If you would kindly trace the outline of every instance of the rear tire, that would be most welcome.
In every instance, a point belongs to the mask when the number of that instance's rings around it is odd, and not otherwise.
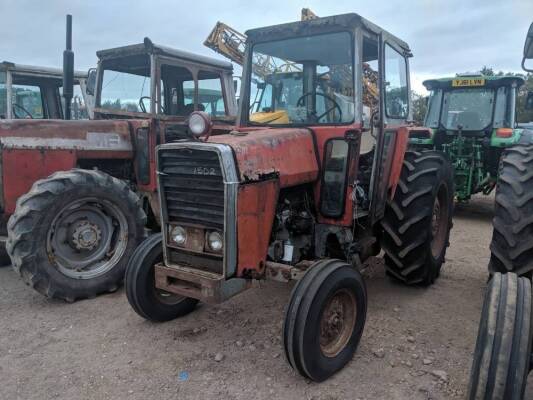
[[[495,273],[489,283],[485,296],[470,378],[468,399],[497,400],[522,400],[530,365],[532,334],[532,313],[531,284],[529,280],[512,273],[505,274]]]
[[[101,293],[115,291],[123,282],[126,265],[131,254],[144,237],[144,227],[146,218],[137,195],[131,191],[126,183],[100,171],[75,169],[55,173],[49,177],[35,182],[29,192],[18,199],[15,213],[9,218],[7,249],[15,271],[19,273],[25,283],[47,297],[63,299],[69,302],[85,298],[91,298]]]
[[[501,273],[514,272],[520,276],[525,275],[531,276],[533,269],[533,146],[518,145],[508,149],[503,153],[500,163],[499,176],[496,190],[493,226],[493,236],[491,244],[491,258],[489,266],[490,273],[501,272]]]
[[[407,284],[431,285],[439,275],[441,267],[445,260],[446,249],[449,245],[449,237],[452,224],[454,187],[452,166],[446,157],[434,150],[424,152],[410,152],[406,153],[398,186],[393,200],[388,204],[382,224],[383,232],[381,245],[385,253],[385,265],[388,274]]]
[[[351,360],[360,340],[365,325],[367,306],[367,297],[366,288],[362,276],[350,265],[340,260],[322,260],[312,265],[294,288],[287,309],[283,329],[283,341],[285,353],[290,365],[304,377],[319,382],[328,378],[341,369]]]
[[[163,253],[162,234],[158,233],[151,236],[144,241],[134,252],[128,264],[126,271],[125,287],[128,300],[130,304],[137,314],[146,319],[156,322],[162,322],[171,320],[185,315],[193,311],[199,300],[175,295],[166,292],[157,290],[155,286],[154,265],[163,261]]]

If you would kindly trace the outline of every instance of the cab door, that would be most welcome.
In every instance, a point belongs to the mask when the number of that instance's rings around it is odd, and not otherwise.
[[[371,220],[373,224],[382,219],[384,215],[387,201],[393,193],[398,181],[404,155],[407,147],[408,135],[406,128],[409,112],[409,74],[407,57],[410,55],[397,46],[385,40],[382,33],[379,38],[379,85],[380,91],[378,133],[371,186]]]

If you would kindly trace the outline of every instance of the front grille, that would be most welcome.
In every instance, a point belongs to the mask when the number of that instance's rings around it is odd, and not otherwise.
[[[224,183],[218,152],[185,148],[171,148],[159,150],[159,163],[160,181],[165,209],[168,221],[177,223],[195,225],[207,228],[217,229],[223,231],[224,227]]]

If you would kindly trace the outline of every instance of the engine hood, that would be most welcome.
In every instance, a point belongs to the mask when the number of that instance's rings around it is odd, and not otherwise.
[[[280,187],[287,187],[315,181],[318,177],[319,161],[314,136],[311,130],[305,129],[283,128],[279,129],[266,129],[222,135],[213,136],[208,141],[228,145],[233,149],[238,166],[240,181],[245,182],[251,182],[264,180],[273,177],[279,177]]]
[[[128,121],[108,120],[27,120],[0,120],[0,142],[3,148],[16,148],[29,149],[33,148],[52,149],[95,150],[128,151],[132,151],[129,125]]]

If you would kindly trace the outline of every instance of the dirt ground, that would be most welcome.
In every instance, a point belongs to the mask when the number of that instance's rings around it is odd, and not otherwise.
[[[331,400],[338,399],[435,399],[464,398],[466,390],[487,273],[491,227],[492,200],[480,197],[457,210],[447,262],[437,283],[429,288],[410,288],[394,283],[385,276],[381,263],[376,262],[368,279],[369,307],[366,327],[358,350],[350,365],[322,385],[305,381],[290,368],[284,358],[281,341],[283,311],[290,293],[291,286],[270,282],[242,294],[219,306],[202,306],[185,318],[162,324],[148,323],[131,310],[123,290],[91,300],[69,304],[47,300],[24,285],[10,268],[0,268],[0,399],[287,399]]]

